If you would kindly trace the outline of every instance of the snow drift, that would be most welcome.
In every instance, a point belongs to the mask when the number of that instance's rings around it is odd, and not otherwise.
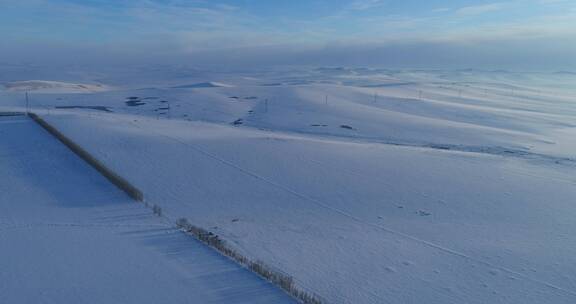
[[[175,88],[178,89],[195,88],[210,88],[229,87],[233,87],[232,85],[216,82],[199,82],[201,83],[197,83],[185,85],[175,86],[171,88]]]

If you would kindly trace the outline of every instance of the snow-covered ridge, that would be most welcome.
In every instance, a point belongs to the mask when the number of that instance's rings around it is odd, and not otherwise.
[[[184,85],[174,86],[173,88],[181,89],[188,88],[209,88],[228,87],[233,87],[233,86],[228,84],[217,82],[201,82],[199,83],[190,84]]]
[[[4,90],[13,92],[24,91],[32,91],[44,93],[89,93],[106,91],[109,89],[105,86],[100,84],[89,84],[71,83],[54,81],[34,80],[24,81],[8,82],[3,84]]]

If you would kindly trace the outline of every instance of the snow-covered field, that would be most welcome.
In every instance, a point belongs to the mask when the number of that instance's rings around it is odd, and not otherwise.
[[[81,84],[68,83],[64,82],[48,81],[18,81],[16,82],[9,82],[4,84],[5,90],[13,92],[23,92],[30,91],[48,93],[88,93],[95,92],[106,91],[106,87],[101,85]]]
[[[155,216],[141,204],[136,204],[33,122],[25,117],[0,117],[0,177],[0,294],[2,303],[294,303],[288,297],[266,282],[175,229],[173,225]]]
[[[293,275],[298,285],[321,295],[331,303],[572,303],[576,302],[576,206],[576,149],[576,89],[576,75],[568,73],[514,73],[502,71],[400,71],[332,68],[225,74],[163,70],[164,79],[153,81],[154,70],[131,82],[120,82],[118,76],[100,79],[108,91],[86,94],[59,94],[31,93],[32,108],[144,191],[147,201],[160,205],[171,218],[183,217],[220,235],[240,251]],[[7,111],[23,107],[23,93],[5,91],[2,101]]]

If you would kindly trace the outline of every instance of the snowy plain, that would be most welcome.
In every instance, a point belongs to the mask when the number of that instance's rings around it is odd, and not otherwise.
[[[331,303],[575,303],[576,291],[576,221],[575,137],[576,133],[576,75],[568,73],[515,73],[503,71],[404,71],[334,68],[230,73],[211,73],[192,70],[142,71],[129,82],[119,76],[79,79],[107,90],[79,93],[77,85],[70,94],[44,86],[29,87],[33,109],[145,192],[146,200],[161,206],[170,218],[185,218],[220,235],[241,252],[291,274],[302,288],[319,294]],[[6,110],[22,109],[23,92],[5,89],[1,99]],[[25,90],[26,81],[15,86]]]
[[[27,117],[0,117],[0,163],[1,167],[0,202],[0,292],[2,303],[295,303],[289,297],[268,283],[174,228],[172,224],[156,216],[142,205],[134,202]]]

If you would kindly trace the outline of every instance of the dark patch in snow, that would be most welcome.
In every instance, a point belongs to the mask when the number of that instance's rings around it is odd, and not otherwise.
[[[146,103],[139,100],[130,100],[125,102],[127,106],[133,107],[145,105]]]
[[[127,101],[125,101],[126,105],[132,107],[139,106],[147,104],[146,103],[142,101],[139,97],[131,96],[133,97],[126,97]]]

